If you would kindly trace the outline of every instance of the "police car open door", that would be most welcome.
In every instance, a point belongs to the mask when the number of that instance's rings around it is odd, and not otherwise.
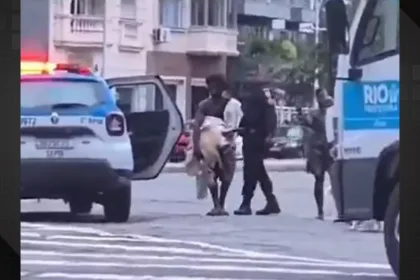
[[[134,166],[133,180],[141,180],[154,179],[159,175],[168,159],[183,129],[182,117],[174,101],[170,98],[162,80],[157,76],[130,76],[107,79],[107,82],[115,94],[117,103],[120,108],[125,114],[127,122],[127,129],[129,133],[132,147]]]
[[[348,69],[358,70],[361,76],[353,80],[337,80],[336,85],[336,91],[342,91],[342,95],[335,100],[340,104],[339,117],[339,143],[338,158],[339,190],[341,198],[341,217],[346,220],[369,219],[373,216],[373,189],[375,172],[378,156],[384,148],[399,138],[399,2],[392,0],[370,0],[365,2],[365,6],[360,16],[360,23],[353,28],[354,36],[348,62],[340,61],[341,65],[337,72],[339,77],[350,77]]]

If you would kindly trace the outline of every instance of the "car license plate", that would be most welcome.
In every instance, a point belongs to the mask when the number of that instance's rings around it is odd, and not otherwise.
[[[56,150],[54,149],[61,150],[66,150],[73,149],[73,145],[71,141],[66,139],[40,139],[36,141],[36,148],[42,150]]]

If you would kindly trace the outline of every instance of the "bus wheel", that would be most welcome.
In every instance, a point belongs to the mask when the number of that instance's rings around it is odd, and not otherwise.
[[[399,195],[400,187],[399,189],[399,182],[395,187],[390,197],[388,205],[385,216],[384,225],[384,236],[385,244],[388,260],[395,274],[399,277],[399,258],[400,236],[399,230],[400,226],[399,224],[400,216],[400,210]]]

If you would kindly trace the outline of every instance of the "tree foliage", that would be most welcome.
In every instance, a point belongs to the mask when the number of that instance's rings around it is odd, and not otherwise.
[[[328,55],[326,45],[320,45],[316,46],[305,43],[293,43],[288,40],[273,40],[273,41],[258,39],[254,39],[247,44],[241,56],[241,66],[245,72],[245,76],[252,79],[269,81],[273,83],[289,83],[301,78],[312,84],[317,76],[321,86],[326,85],[328,74]],[[318,68],[318,74],[314,73],[316,68]]]

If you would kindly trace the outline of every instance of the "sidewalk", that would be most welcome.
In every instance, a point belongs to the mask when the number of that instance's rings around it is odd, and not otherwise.
[[[276,172],[289,172],[304,171],[305,169],[306,159],[286,159],[282,160],[270,159],[265,160],[265,164],[267,171]],[[163,172],[168,173],[177,173],[184,172],[184,163],[172,163],[168,162],[164,168]],[[243,161],[237,161],[237,166],[236,171],[238,172],[242,171],[243,165]]]

